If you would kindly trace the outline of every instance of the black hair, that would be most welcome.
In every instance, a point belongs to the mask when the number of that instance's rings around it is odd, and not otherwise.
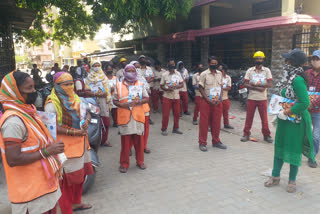
[[[36,64],[31,65],[34,67],[35,67],[38,65]]]
[[[214,56],[210,56],[209,58],[208,56],[208,62],[209,64],[212,60],[216,60],[218,63],[219,65],[219,61],[218,57]]]
[[[172,58],[169,58],[168,61],[169,64],[170,62],[171,61],[176,61]]]
[[[159,61],[155,61],[154,66],[161,66],[161,63]]]
[[[225,73],[227,73],[228,67],[226,64],[221,64],[222,68],[222,71],[223,69]]]
[[[24,72],[18,71],[17,71],[13,73],[13,76],[16,82],[18,88],[24,83],[27,77],[30,77],[30,75]]]
[[[60,65],[58,63],[54,63],[54,67],[58,67]]]

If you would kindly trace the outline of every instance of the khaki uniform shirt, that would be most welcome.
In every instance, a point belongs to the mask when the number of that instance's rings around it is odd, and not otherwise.
[[[210,89],[214,88],[215,87],[222,87],[223,81],[223,77],[221,72],[217,70],[216,69],[216,73],[213,74],[209,69],[208,69],[204,71],[200,74],[200,78],[199,85],[200,85],[204,88],[205,94],[206,94],[208,98],[210,94]]]
[[[228,75],[225,76],[227,77],[223,77],[223,89],[224,89],[231,87],[231,77]],[[223,100],[227,100],[228,98],[228,91],[224,90],[223,91],[222,101]]]
[[[173,74],[170,74],[169,70],[164,73],[163,74],[160,83],[160,85],[163,85],[167,89],[170,84],[174,85],[179,84],[179,85],[183,83],[183,80],[179,72],[175,70]],[[180,99],[179,93],[180,89],[176,89],[172,91],[164,91],[163,97],[170,99]]]
[[[245,80],[253,83],[257,83],[259,82],[263,84],[266,84],[267,80],[272,80],[272,75],[270,69],[266,67],[262,67],[262,68],[260,71],[256,70],[256,67],[253,67],[248,69],[245,76]],[[250,90],[248,97],[248,99],[253,100],[258,100],[256,101],[263,100],[267,100],[267,89],[266,89],[262,92],[257,91],[253,90]]]
[[[122,81],[124,76],[123,71],[124,73],[124,69],[123,68],[119,70],[118,70],[116,74],[116,76],[118,80],[118,81]]]
[[[182,77],[182,78],[184,82],[183,81],[183,86],[180,90],[180,91],[185,92],[187,91],[187,83],[189,79],[189,75],[188,70],[184,68],[184,70],[182,74],[178,71]]]
[[[153,77],[154,77],[154,72],[151,67],[147,66],[146,69],[142,69],[141,67],[142,74],[143,76],[147,81]],[[150,88],[153,88],[154,84],[155,83],[152,82],[148,83]]]
[[[120,135],[130,135],[135,134],[140,135],[144,135],[144,123],[139,122],[133,119],[132,113],[130,117],[131,117],[129,122],[127,123],[129,124],[122,125],[118,125]],[[142,97],[144,98],[149,97],[145,87],[143,87],[142,93]],[[113,96],[113,99],[118,101],[119,99],[118,93],[117,89],[116,89]]]
[[[155,80],[159,80],[158,81],[154,81],[153,85],[153,89],[155,90],[159,90],[162,91],[162,89],[160,87],[160,83],[162,75],[166,72],[164,69],[161,69],[161,71],[154,70],[154,72]]]
[[[193,75],[192,80],[193,86],[197,86],[195,88],[195,96],[201,96],[199,89],[200,73],[196,72],[198,73],[196,73]]]

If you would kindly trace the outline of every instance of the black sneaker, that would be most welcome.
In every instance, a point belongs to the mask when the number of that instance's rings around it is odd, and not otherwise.
[[[208,151],[207,150],[207,149],[206,145],[199,145],[199,149],[204,152]]]
[[[264,142],[265,141],[269,143],[273,143],[273,140],[271,136],[265,136],[264,138]]]
[[[313,168],[317,168],[317,162],[315,161],[314,163],[313,160],[309,158],[308,161],[308,163],[309,167]]]
[[[180,117],[182,117],[182,111],[180,114]]]
[[[243,142],[245,142],[249,141],[250,138],[247,134],[246,136],[242,136],[240,140]]]
[[[115,123],[114,122],[113,127],[117,127],[119,126]]]
[[[225,125],[224,128],[227,129],[234,129],[234,127],[233,127],[229,124],[227,125]]]
[[[185,115],[191,115],[190,112],[184,112]]]
[[[179,130],[180,129],[175,129],[171,132],[177,134],[182,134],[184,133]]]
[[[155,123],[149,118],[149,124],[152,125]]]
[[[220,141],[220,142],[217,143],[219,144],[213,144],[213,148],[214,147],[221,149],[227,149],[227,146],[225,145]]]

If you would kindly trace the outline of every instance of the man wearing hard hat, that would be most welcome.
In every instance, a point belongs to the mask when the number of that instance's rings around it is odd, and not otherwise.
[[[119,62],[122,68],[116,72],[116,76],[118,80],[119,81],[121,82],[124,76],[123,74],[124,68],[127,64],[127,59],[125,58],[121,58]]]
[[[266,142],[271,143],[273,142],[268,124],[267,111],[267,88],[272,88],[272,76],[271,72],[269,68],[263,66],[263,64],[265,57],[264,53],[262,51],[258,51],[253,55],[255,66],[248,69],[245,76],[245,82],[244,87],[249,88],[249,92],[247,104],[247,111],[243,137],[241,139],[242,142],[245,142],[249,140],[251,133],[250,131],[252,126],[253,121],[256,108],[258,109],[262,123],[262,133]]]

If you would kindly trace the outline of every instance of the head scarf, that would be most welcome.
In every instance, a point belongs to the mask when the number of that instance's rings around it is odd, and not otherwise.
[[[14,77],[13,74],[15,72],[11,72],[4,77],[1,83],[0,100],[1,105],[2,103],[4,111],[14,111],[21,115],[23,115],[25,120],[29,122],[25,125],[30,127],[33,131],[33,133],[38,139],[40,144],[40,148],[44,148],[50,145],[54,140],[45,125],[37,114],[35,106],[29,104],[25,104],[25,99],[21,95]],[[55,156],[50,156],[46,159],[42,159],[41,162],[47,178],[49,185],[51,185],[59,172],[61,165],[60,161],[56,158],[58,157],[54,155]]]
[[[57,112],[57,117],[58,125],[63,126],[68,128],[72,127],[73,128],[80,129],[80,105],[81,101],[79,97],[75,94],[73,85],[69,86],[62,86],[61,83],[65,83],[72,82],[73,84],[73,78],[69,73],[65,72],[59,72],[54,75],[53,81],[54,79],[54,87],[51,93],[47,98],[47,102],[52,102],[54,105]]]
[[[85,79],[85,81],[84,82],[89,89],[91,84],[95,84],[101,82],[104,88],[105,92],[109,93],[108,92],[108,79],[105,74],[102,70],[100,66],[98,71],[94,71],[93,69],[93,65],[97,63],[101,64],[98,62],[93,62],[91,66],[91,67],[90,71],[88,75]]]
[[[182,63],[183,66],[183,62],[181,61],[180,60],[177,64],[177,69],[176,67],[177,71],[179,71],[182,75],[183,73],[185,68],[184,67],[181,69],[179,68]]]
[[[137,71],[134,65],[128,64],[124,69],[123,75],[124,73],[124,79],[129,82],[134,82],[138,80],[138,76]],[[137,72],[132,73],[126,72],[130,69],[133,69]]]

